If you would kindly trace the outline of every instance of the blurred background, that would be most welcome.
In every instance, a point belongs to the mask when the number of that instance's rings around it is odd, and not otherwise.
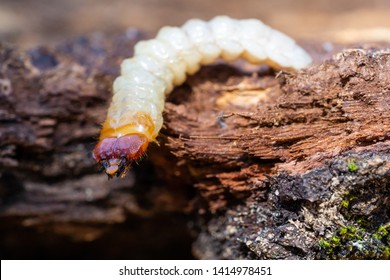
[[[341,34],[345,38],[345,30],[352,37],[356,35],[356,30],[360,30],[360,35],[374,37],[380,32],[383,39],[383,31],[387,34],[390,27],[390,0],[341,0],[335,1],[319,0],[214,0],[71,0],[0,0],[0,41],[6,41],[17,44],[23,48],[55,42],[79,35],[94,32],[123,32],[129,27],[135,27],[154,34],[162,25],[180,25],[188,19],[196,17],[209,20],[212,16],[224,14],[239,18],[247,18],[252,17],[260,19],[267,24],[296,38],[315,38],[336,37]]]

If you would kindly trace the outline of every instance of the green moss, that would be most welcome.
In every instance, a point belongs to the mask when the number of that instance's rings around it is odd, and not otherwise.
[[[377,231],[372,236],[378,240],[380,240],[389,243],[390,237],[389,230],[390,232],[390,224],[386,225],[383,225],[379,227]]]
[[[329,250],[333,247],[332,244],[324,239],[320,239],[319,244],[320,247],[324,249]]]
[[[388,235],[389,233],[390,228],[390,224],[384,226],[380,226],[377,232],[379,232],[377,233],[383,236],[383,237]]]
[[[363,235],[364,235],[364,231],[363,229],[352,226],[345,226],[347,227],[342,227],[339,229],[339,233],[340,237],[344,240],[348,239],[353,240],[361,240]]]
[[[356,200],[357,198],[356,196],[352,195],[348,192],[347,193],[343,195],[343,201],[341,203],[341,207],[345,209],[349,209],[350,206],[352,201]]]
[[[370,226],[370,222],[368,221],[366,216],[357,216],[356,218],[355,216],[356,222],[360,227],[365,228],[369,228]]]
[[[357,172],[358,170],[358,168],[354,160],[352,159],[348,159],[347,162],[348,170],[351,172]]]
[[[348,209],[349,207],[349,200],[343,200],[341,204],[342,207]]]
[[[384,259],[390,259],[390,246],[386,246],[384,250]]]
[[[361,227],[357,226],[349,225],[338,228],[340,229],[333,235],[329,238],[319,240],[320,254],[321,258],[332,259],[390,259],[390,244],[389,239],[390,225],[380,226],[375,232],[368,232]]]

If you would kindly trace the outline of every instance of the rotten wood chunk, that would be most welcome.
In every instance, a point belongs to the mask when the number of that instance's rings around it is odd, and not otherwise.
[[[0,251],[3,257],[32,257],[44,240],[50,239],[52,243],[41,253],[42,257],[75,257],[81,250],[71,250],[72,246],[82,248],[85,257],[90,256],[92,247],[102,252],[97,258],[259,258],[263,259],[288,258],[388,258],[389,206],[389,156],[390,52],[387,44],[346,46],[310,42],[306,45],[316,61],[312,66],[299,72],[276,72],[264,66],[254,67],[240,61],[233,65],[219,64],[205,67],[172,93],[166,104],[164,129],[158,139],[160,145],[151,147],[146,158],[123,180],[108,180],[98,170],[91,156],[111,94],[111,83],[118,73],[120,60],[131,55],[133,45],[143,36],[139,33],[109,37],[99,34],[79,38],[56,47],[39,47],[23,53],[5,44],[0,45],[0,225],[3,237],[0,242]],[[358,249],[354,237],[364,241]],[[28,245],[33,249],[27,254],[23,248]],[[27,245],[25,230],[30,231]],[[182,248],[172,252],[171,246]],[[194,225],[191,232],[186,225]]]
[[[345,152],[388,140],[390,128],[390,116],[388,112],[390,101],[390,51],[351,49],[339,53],[329,60],[296,73],[281,72],[274,78],[274,73],[236,73],[212,80],[212,86],[206,71],[220,73],[227,66],[216,66],[208,68],[189,82],[190,87],[177,90],[177,98],[182,94],[181,102],[167,103],[166,124],[167,129],[163,133],[167,135],[166,145],[178,158],[187,160],[195,177],[202,178],[197,186],[211,195],[218,196],[227,192],[232,194],[244,192],[250,193],[251,189],[261,187],[265,178],[284,171],[293,174],[302,174]]]

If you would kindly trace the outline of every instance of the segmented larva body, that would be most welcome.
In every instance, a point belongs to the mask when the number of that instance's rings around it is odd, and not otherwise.
[[[94,157],[104,168],[109,177],[124,175],[128,169],[132,161],[140,157],[145,151],[149,142],[154,142],[163,124],[162,114],[166,97],[174,87],[183,83],[187,74],[193,74],[198,71],[201,66],[213,63],[219,58],[229,61],[244,57],[250,63],[265,63],[277,69],[285,68],[292,69],[300,69],[311,63],[311,57],[289,37],[255,19],[236,20],[226,16],[218,16],[207,22],[197,19],[188,20],[182,27],[163,27],[154,39],[138,42],[135,46],[134,57],[124,60],[121,65],[121,75],[114,81],[112,102],[108,110],[107,118],[103,125],[99,142],[94,150]]]

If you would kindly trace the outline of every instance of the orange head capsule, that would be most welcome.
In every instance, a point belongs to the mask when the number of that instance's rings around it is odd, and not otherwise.
[[[134,134],[130,134],[115,138],[113,137],[101,139],[95,147],[93,153],[93,158],[102,166],[109,178],[111,178],[115,176],[119,177],[119,176],[123,177],[126,173],[130,167],[132,162],[140,157],[145,151],[148,145],[148,141],[146,137],[142,135]]]

